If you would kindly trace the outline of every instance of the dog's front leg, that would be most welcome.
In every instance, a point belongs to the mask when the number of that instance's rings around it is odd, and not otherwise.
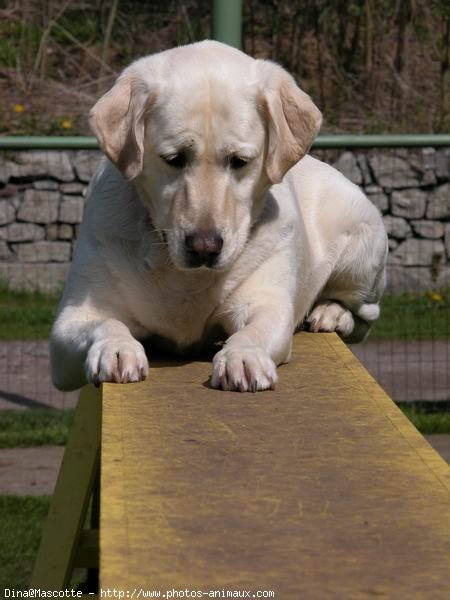
[[[109,319],[96,327],[93,337],[93,342],[88,351],[85,362],[85,372],[88,381],[98,384],[102,382],[129,383],[141,381],[146,378],[148,371],[148,362],[145,351],[141,343],[134,338],[128,328],[121,322],[114,319]]]
[[[63,390],[76,389],[90,382],[97,385],[102,382],[128,383],[144,380],[148,373],[148,361],[143,346],[132,335],[128,327],[119,320],[112,318],[87,319],[71,309],[62,311],[55,323],[50,340],[52,379],[55,386]]]
[[[213,360],[213,371],[211,379],[212,387],[230,391],[253,392],[274,388],[277,380],[277,373],[276,366],[289,360],[292,344],[292,336],[294,328],[293,308],[286,298],[276,297],[270,293],[266,294],[263,289],[261,297],[267,296],[265,300],[243,305],[241,309],[231,311],[232,316],[227,318],[227,329],[236,330],[227,340],[222,350],[216,354]]]

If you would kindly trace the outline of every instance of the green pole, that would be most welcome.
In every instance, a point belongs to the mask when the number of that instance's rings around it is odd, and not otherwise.
[[[242,0],[212,0],[212,39],[222,42],[239,49],[242,49]]]

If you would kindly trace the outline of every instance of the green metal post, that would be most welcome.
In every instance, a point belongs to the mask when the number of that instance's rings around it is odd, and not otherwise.
[[[242,0],[212,0],[212,39],[222,42],[239,49],[242,49]]]

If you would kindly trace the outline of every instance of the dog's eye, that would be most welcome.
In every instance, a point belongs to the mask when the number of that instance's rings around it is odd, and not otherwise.
[[[242,169],[244,167],[248,164],[248,160],[238,156],[230,156],[228,160],[228,163],[231,169],[236,170]]]
[[[181,152],[174,155],[166,156],[161,156],[162,160],[167,164],[177,169],[182,169],[186,166],[187,162],[187,157],[185,153]]]

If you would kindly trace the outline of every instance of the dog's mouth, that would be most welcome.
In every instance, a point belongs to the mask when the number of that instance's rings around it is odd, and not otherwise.
[[[186,268],[191,269],[205,268],[209,269],[213,269],[217,268],[219,261],[219,256],[200,256],[194,253],[187,251],[185,254],[185,262]]]

